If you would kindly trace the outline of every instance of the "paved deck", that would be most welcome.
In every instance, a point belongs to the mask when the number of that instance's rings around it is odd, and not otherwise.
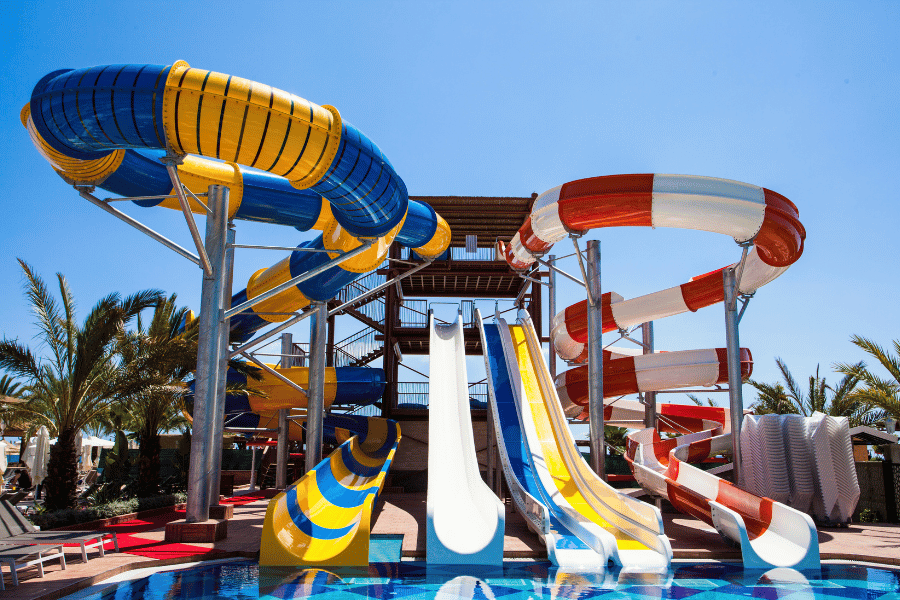
[[[101,559],[96,550],[89,552],[90,562],[81,564],[79,548],[66,548],[67,570],[63,571],[56,564],[49,564],[44,578],[38,578],[34,568],[20,572],[20,585],[16,588],[11,585],[10,577],[6,573],[7,589],[0,593],[0,600],[11,598],[26,600],[52,600],[74,592],[131,569],[179,564],[205,559],[233,557],[257,558],[262,525],[268,501],[260,500],[235,507],[233,519],[228,522],[228,538],[213,544],[193,544],[217,551],[201,556],[159,560],[126,553],[109,553]],[[900,525],[860,524],[846,528],[819,529],[821,558],[865,561],[900,566]],[[420,559],[425,557],[425,530],[426,496],[421,494],[384,494],[376,507],[373,533],[404,534],[403,553],[405,557]],[[665,529],[671,540],[675,559],[740,559],[739,550],[726,544],[714,530],[704,523],[683,515],[664,513]],[[534,534],[528,530],[523,519],[507,504],[505,555],[510,558],[546,559],[546,553]],[[154,530],[142,532],[140,537],[163,542],[164,525]]]

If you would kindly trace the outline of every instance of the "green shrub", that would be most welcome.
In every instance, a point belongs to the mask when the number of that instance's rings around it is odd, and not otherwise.
[[[859,517],[859,522],[866,523],[876,523],[881,521],[880,516],[877,512],[871,509],[867,508],[861,511]]]
[[[173,494],[144,498],[138,498],[115,501],[92,507],[40,512],[30,517],[31,521],[43,530],[51,529],[88,522],[151,509],[168,507],[186,502],[186,494],[177,493]]]

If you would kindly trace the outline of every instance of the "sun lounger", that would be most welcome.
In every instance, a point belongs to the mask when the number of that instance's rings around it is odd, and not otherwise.
[[[88,561],[87,550],[97,547],[102,558],[105,554],[104,543],[111,537],[116,552],[119,551],[117,539],[115,532],[69,531],[39,531],[20,513],[11,505],[4,500],[0,500],[0,550],[9,545],[55,545],[70,543],[79,545],[81,550],[83,563]]]
[[[29,492],[27,491],[20,491],[16,492],[7,492],[1,495],[0,496],[0,500],[5,500],[10,504],[14,506],[19,502],[28,496]]]
[[[8,565],[14,586],[18,586],[18,571],[31,566],[37,565],[40,578],[44,576],[44,570],[43,563],[52,560],[59,560],[62,571],[66,569],[65,559],[62,548],[62,543],[49,546],[19,545],[15,546],[0,546],[0,565],[4,563]],[[0,567],[0,590],[5,590],[5,583],[2,574],[2,565]]]

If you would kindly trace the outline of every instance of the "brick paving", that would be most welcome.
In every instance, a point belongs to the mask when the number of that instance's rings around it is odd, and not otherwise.
[[[0,592],[0,599],[54,600],[131,569],[182,564],[204,559],[217,559],[231,557],[257,558],[262,525],[269,500],[264,499],[234,507],[234,519],[228,520],[228,538],[215,543],[191,545],[220,550],[209,555],[160,560],[124,553],[108,553],[101,559],[96,549],[89,553],[90,562],[81,564],[79,548],[65,548],[68,569],[62,571],[57,564],[48,564],[44,578],[38,578],[35,567],[20,572],[20,586],[12,587],[8,571],[4,568],[7,590]],[[855,524],[847,528],[819,529],[821,558],[865,561],[900,566],[900,525],[874,524]],[[426,497],[424,493],[412,494],[384,493],[376,506],[373,534],[404,534],[403,556],[422,560],[425,555],[425,529]],[[671,540],[675,559],[740,559],[740,551],[723,541],[713,529],[704,523],[683,515],[663,512],[665,529]],[[546,554],[542,545],[507,501],[505,556],[509,558],[525,558],[546,559]],[[141,537],[163,543],[164,525],[156,529],[140,533]]]

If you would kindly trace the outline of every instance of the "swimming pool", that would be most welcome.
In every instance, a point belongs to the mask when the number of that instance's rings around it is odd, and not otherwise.
[[[224,599],[245,600],[303,598],[313,597],[317,600],[360,599],[364,598],[417,600],[421,598],[501,600],[555,599],[578,600],[603,596],[605,600],[624,599],[652,599],[735,600],[742,598],[809,600],[900,600],[900,571],[849,564],[822,565],[822,570],[803,573],[782,569],[765,572],[745,572],[740,565],[725,563],[675,564],[668,572],[648,575],[613,570],[594,574],[560,573],[549,562],[511,561],[505,563],[503,569],[477,573],[466,567],[428,568],[424,562],[376,563],[367,568],[334,570],[260,567],[253,560],[202,565],[175,571],[162,571],[138,580],[114,584],[94,593],[78,593],[80,600],[195,599],[201,600]]]

